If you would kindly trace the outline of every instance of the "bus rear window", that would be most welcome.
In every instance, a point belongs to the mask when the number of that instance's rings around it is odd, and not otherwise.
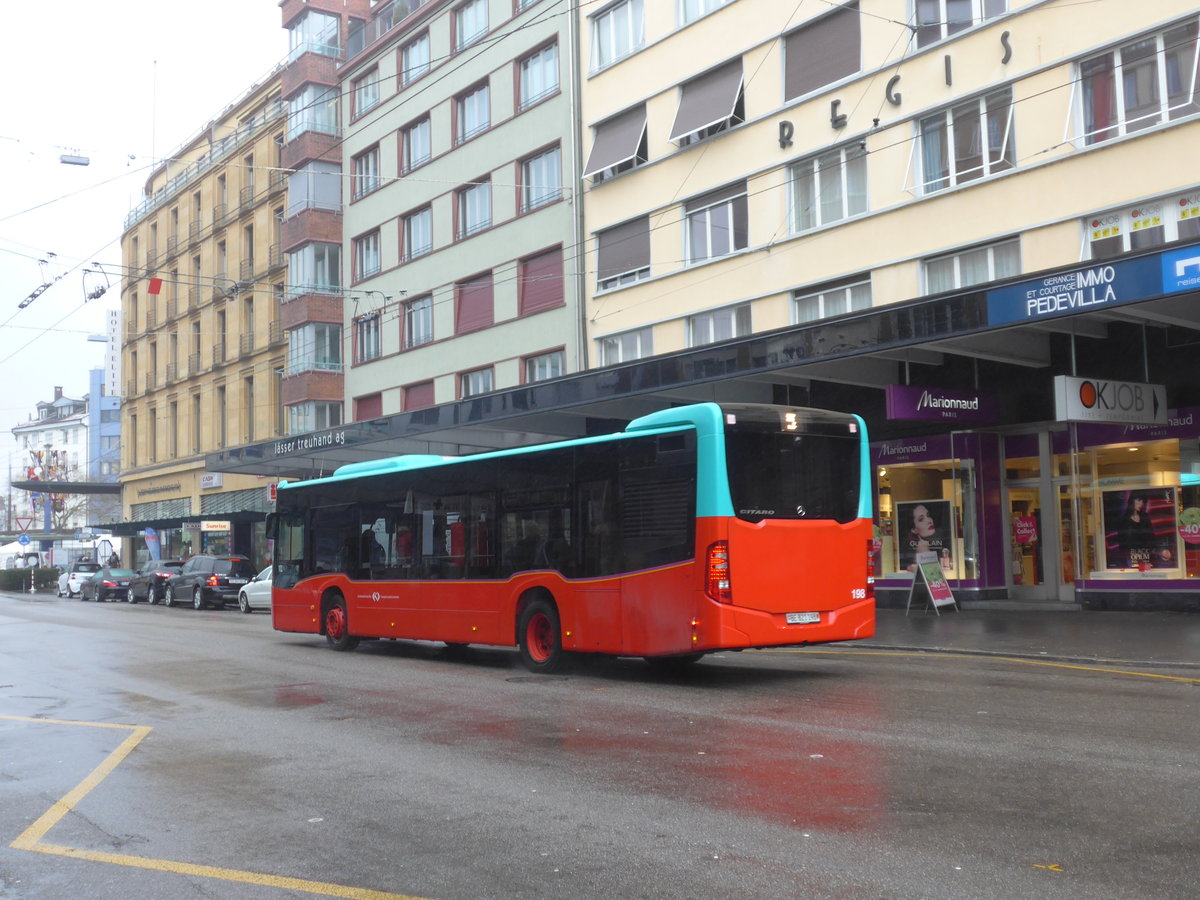
[[[860,448],[858,434],[795,433],[764,429],[727,427],[725,443],[730,490],[735,513],[738,518],[756,522],[765,519],[828,519],[843,523],[858,517],[860,482]]]

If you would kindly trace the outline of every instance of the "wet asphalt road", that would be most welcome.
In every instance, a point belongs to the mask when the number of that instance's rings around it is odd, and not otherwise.
[[[413,896],[435,898],[663,897],[931,898],[938,897],[1195,897],[1200,846],[1200,671],[1079,666],[834,646],[815,651],[720,654],[679,677],[654,675],[638,660],[595,660],[562,677],[534,677],[519,668],[513,651],[474,649],[454,655],[436,646],[376,641],[351,654],[332,653],[317,639],[273,632],[268,616],[0,594],[0,898],[240,898]],[[31,841],[27,829],[64,798],[51,827]]]

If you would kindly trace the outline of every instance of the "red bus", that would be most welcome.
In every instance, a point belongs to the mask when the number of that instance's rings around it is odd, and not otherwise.
[[[645,657],[653,662],[690,663],[709,651],[818,643],[870,637],[875,631],[867,428],[859,416],[806,408],[706,403],[661,411],[636,419],[618,433],[462,457],[404,456],[342,466],[332,476],[281,485],[269,529],[275,541],[274,629],[322,635],[335,650],[352,650],[360,640],[385,638],[518,647],[522,663],[537,673],[557,671],[572,652]]]

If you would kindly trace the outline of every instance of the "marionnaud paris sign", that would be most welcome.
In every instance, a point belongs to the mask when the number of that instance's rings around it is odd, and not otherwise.
[[[1056,418],[1060,421],[1121,423],[1148,425],[1167,424],[1166,391],[1163,385],[1080,378],[1068,376],[1056,376],[1054,380]]]
[[[1133,259],[1099,263],[987,291],[988,321],[991,325],[1032,322],[1060,315],[1090,311],[1178,292],[1200,289],[1200,245]]]
[[[990,423],[997,421],[996,404],[993,395],[981,392],[899,385],[892,384],[885,387],[887,419],[892,420],[909,420]]]

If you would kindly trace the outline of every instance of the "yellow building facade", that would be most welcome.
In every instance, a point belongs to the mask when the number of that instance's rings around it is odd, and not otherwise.
[[[270,508],[269,485],[260,478],[205,472],[205,455],[229,446],[267,440],[284,432],[280,388],[286,350],[278,315],[286,278],[286,259],[280,247],[287,178],[279,163],[287,116],[277,71],[234,102],[154,171],[146,186],[144,201],[128,215],[121,243],[124,272],[121,297],[123,389],[122,490],[124,519],[113,531],[127,541],[122,555],[128,564],[146,558],[156,539],[164,557],[205,552],[240,552],[259,562],[266,558],[262,519]]]

